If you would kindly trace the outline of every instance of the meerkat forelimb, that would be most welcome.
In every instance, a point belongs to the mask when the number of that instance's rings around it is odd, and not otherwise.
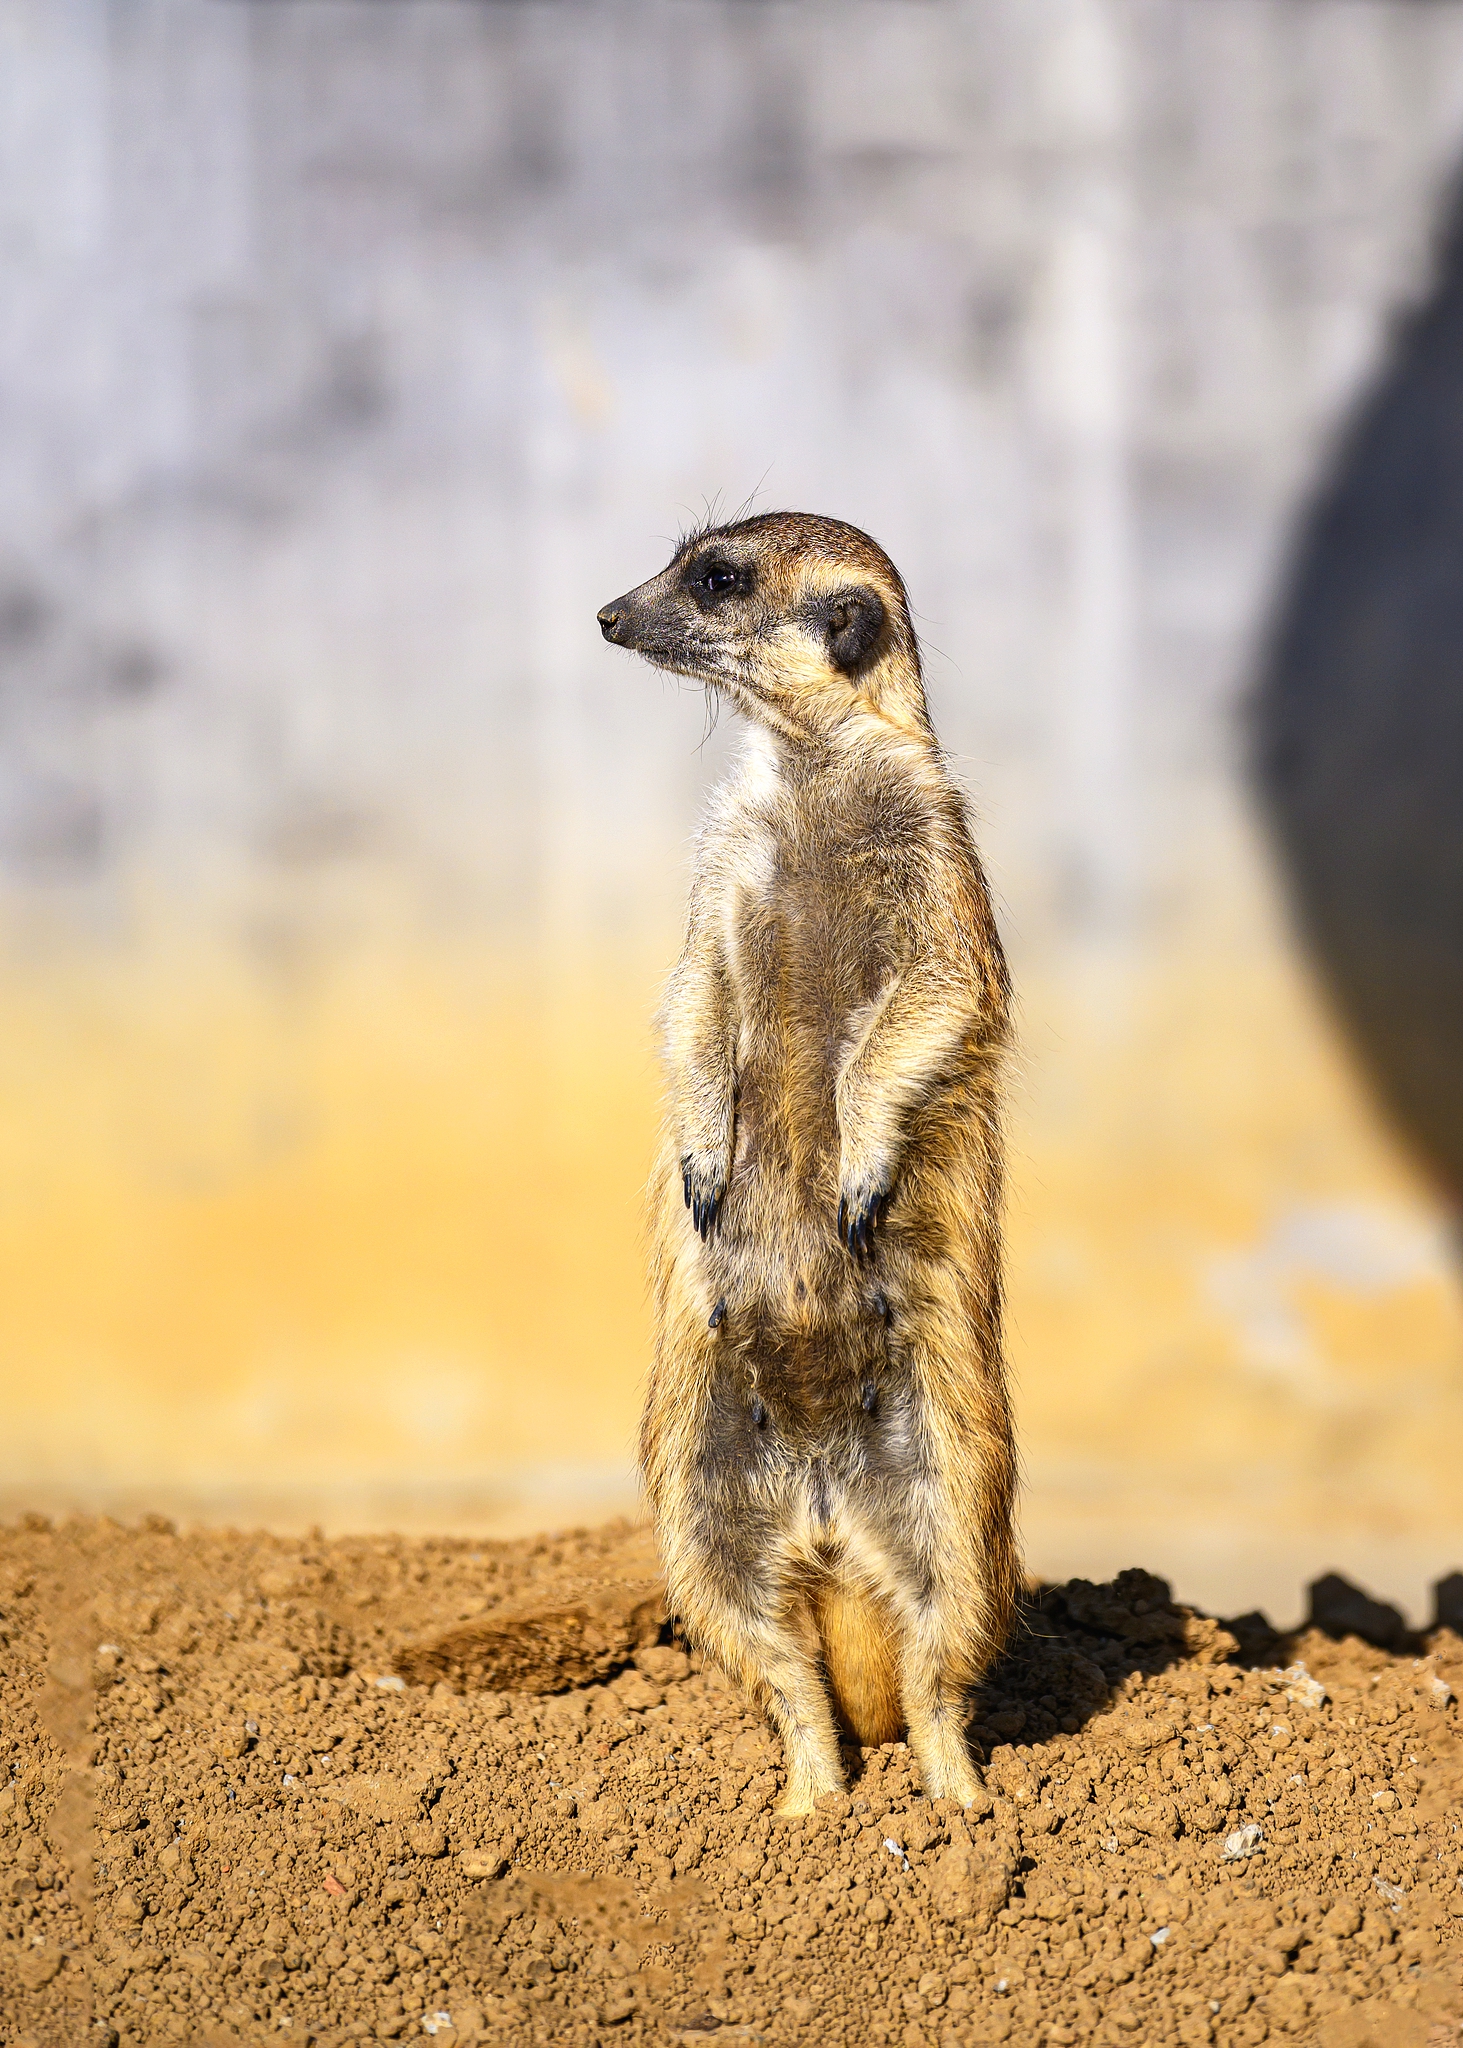
[[[704,1240],[713,1229],[730,1174],[735,1092],[735,1031],[730,988],[715,947],[698,916],[693,895],[690,926],[693,936],[666,990],[661,1011],[665,1060],[676,1100],[683,1198],[697,1233]]]
[[[642,1427],[642,1463],[674,1608],[695,1640],[761,1703],[784,1741],[786,1813],[802,1812],[842,1782],[838,1732],[880,1743],[906,1728],[928,1793],[969,1801],[979,1782],[963,1735],[967,1693],[1001,1650],[1015,1597],[1014,1458],[1000,1342],[1000,1066],[1009,1006],[1004,962],[964,809],[930,726],[907,598],[894,566],[869,537],[836,521],[779,513],[691,535],[664,571],[599,614],[605,637],[724,693],[749,724],[749,749],[714,798],[698,846],[684,948],[661,1007],[667,1090],[665,1134],[651,1188],[656,1345]]]

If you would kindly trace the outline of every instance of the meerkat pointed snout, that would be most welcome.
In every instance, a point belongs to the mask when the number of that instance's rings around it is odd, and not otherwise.
[[[964,1738],[965,1695],[1003,1645],[1015,1595],[1014,1458],[1001,1348],[1000,1062],[1007,1035],[1007,973],[964,808],[931,730],[905,587],[885,552],[857,528],[806,514],[769,514],[692,534],[664,570],[598,613],[605,639],[723,693],[749,722],[749,748],[713,801],[698,843],[685,946],[662,1005],[668,1113],[651,1192],[656,1344],[640,1444],[672,1605],[695,1640],[764,1705],[784,1741],[789,1814],[842,1783],[839,1729],[868,1744],[908,1731],[929,1795],[969,1800],[978,1783]]]

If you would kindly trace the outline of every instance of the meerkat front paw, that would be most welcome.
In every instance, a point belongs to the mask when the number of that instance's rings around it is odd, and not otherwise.
[[[893,1195],[893,1177],[884,1178],[867,1175],[851,1183],[846,1180],[841,1191],[838,1215],[838,1233],[841,1241],[854,1257],[866,1257],[871,1253],[874,1234],[883,1219]]]
[[[703,1240],[709,1239],[717,1223],[727,1187],[726,1162],[720,1154],[705,1152],[689,1152],[680,1159],[685,1204],[691,1212],[693,1226]]]

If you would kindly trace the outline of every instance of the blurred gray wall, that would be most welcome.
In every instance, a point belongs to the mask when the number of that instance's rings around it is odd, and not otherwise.
[[[405,915],[588,942],[676,914],[679,848],[721,741],[699,750],[702,714],[598,644],[595,605],[660,564],[679,523],[745,500],[830,511],[870,527],[901,564],[926,627],[937,718],[979,797],[1017,948],[1180,913],[1202,850],[1203,787],[1231,773],[1235,707],[1289,524],[1337,422],[1383,355],[1392,312],[1425,288],[1438,199],[1463,151],[1463,7],[1357,0],[231,0],[0,0],[4,286],[0,338],[0,863],[10,904],[104,931],[126,918],[120,877],[251,930],[250,906],[291,904],[321,866],[388,870]]]
[[[1244,705],[1299,516],[1392,350],[1394,322],[1432,291],[1434,235],[1463,152],[1463,4],[1445,0],[4,0],[0,0],[0,1507],[75,1505],[353,1526],[579,1518],[631,1501],[634,1411],[649,1340],[637,1217],[656,1113],[648,1017],[678,926],[699,791],[724,766],[729,721],[599,640],[595,608],[663,563],[679,525],[747,500],[835,513],[872,529],[903,569],[924,627],[936,720],[974,795],[1021,997],[1008,1211],[1010,1326],[1034,1567],[1096,1576],[1141,1557],[1202,1601],[1288,1610],[1303,1579],[1335,1566],[1417,1607],[1463,1537],[1463,1303],[1442,1214],[1376,1123],[1286,938],[1244,780]]]

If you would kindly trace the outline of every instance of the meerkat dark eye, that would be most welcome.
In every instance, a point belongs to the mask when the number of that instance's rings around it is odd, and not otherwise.
[[[688,564],[684,570],[685,588],[696,604],[704,610],[712,608],[731,595],[746,596],[752,588],[753,578],[750,568],[718,556],[710,556]]]

